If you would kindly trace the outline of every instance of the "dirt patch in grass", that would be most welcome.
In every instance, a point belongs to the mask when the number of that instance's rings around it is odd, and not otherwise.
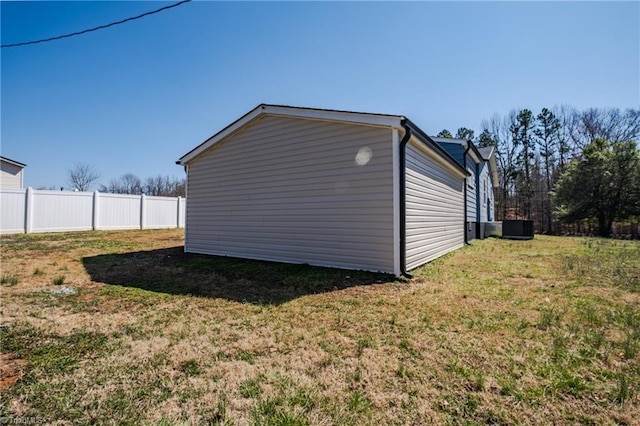
[[[381,274],[183,254],[181,230],[161,230],[2,236],[2,266],[7,285],[0,287],[2,365],[12,365],[0,408],[3,415],[39,417],[45,422],[244,424],[632,424],[640,415],[640,302],[637,277],[640,260],[638,242],[536,236],[533,241],[482,240],[417,269],[413,281],[399,281]],[[74,293],[59,293],[52,279],[61,276]]]
[[[24,368],[27,360],[14,358],[9,354],[0,354],[0,390],[4,390],[7,389],[13,385],[22,377]]]

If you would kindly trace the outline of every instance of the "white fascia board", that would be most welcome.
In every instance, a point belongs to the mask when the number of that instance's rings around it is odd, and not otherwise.
[[[455,138],[437,137],[429,137],[436,142],[451,143],[456,143],[467,146],[466,145],[468,140]]]
[[[211,137],[186,154],[178,160],[177,164],[184,165],[202,153],[210,148],[218,142],[236,131],[255,119],[260,115],[263,114],[262,105],[260,105]]]
[[[494,188],[498,188],[499,186],[498,170],[496,161],[495,150],[494,150],[489,160],[490,166],[490,172],[492,180],[492,184]]]
[[[291,117],[365,125],[397,128],[401,128],[403,117],[399,116],[328,110],[269,105],[261,104],[257,107],[214,135],[179,159],[177,164],[184,165],[210,148],[221,140],[227,137],[257,118],[262,115],[270,115]]]
[[[484,160],[480,157],[478,157],[473,149],[469,149],[468,152],[468,156],[469,154],[476,164],[479,164],[483,162]],[[467,147],[469,146],[468,144]]]
[[[262,107],[264,113],[274,115],[330,121],[387,127],[400,128],[403,117],[399,116],[363,113],[344,111],[327,110],[306,108],[299,108],[282,106],[264,105]]]
[[[499,183],[498,170],[496,156],[496,150],[494,146],[491,146],[487,157],[485,157],[483,152],[483,161],[488,163],[492,182],[492,186],[495,188],[499,188]],[[484,150],[487,148],[481,148]]]

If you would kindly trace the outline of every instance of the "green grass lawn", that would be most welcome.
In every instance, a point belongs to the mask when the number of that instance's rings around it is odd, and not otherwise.
[[[640,242],[538,236],[532,241],[484,239],[415,270],[413,280],[401,280],[382,274],[183,254],[181,230],[160,230],[3,236],[0,290],[2,368],[0,418],[35,418],[45,423],[318,425],[403,424],[636,424],[640,416]]]

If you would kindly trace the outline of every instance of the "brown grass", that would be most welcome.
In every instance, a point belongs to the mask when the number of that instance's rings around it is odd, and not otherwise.
[[[7,417],[32,416],[47,422],[185,423],[282,424],[633,424],[640,416],[640,260],[638,243],[573,238],[539,237],[532,241],[482,240],[417,270],[413,280],[406,282],[378,274],[182,254],[182,230],[155,231],[99,232],[2,237],[2,273],[18,277],[18,285],[1,287],[3,360],[24,360],[15,371],[16,382],[3,391],[2,415]],[[77,294],[57,294],[63,286],[77,290]],[[66,277],[61,287],[51,282],[57,276]]]

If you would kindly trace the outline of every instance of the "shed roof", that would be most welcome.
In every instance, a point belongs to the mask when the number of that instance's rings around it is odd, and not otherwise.
[[[3,156],[0,156],[0,160],[22,168],[26,167],[26,164],[13,160]]]
[[[387,127],[398,129],[409,127],[414,135],[436,152],[448,163],[460,172],[466,175],[468,174],[456,160],[443,149],[429,136],[405,116],[397,115],[336,110],[266,104],[261,104],[203,142],[181,157],[175,164],[185,165],[193,159],[197,157],[219,142],[251,122],[264,115],[281,116],[348,123],[353,124]]]

